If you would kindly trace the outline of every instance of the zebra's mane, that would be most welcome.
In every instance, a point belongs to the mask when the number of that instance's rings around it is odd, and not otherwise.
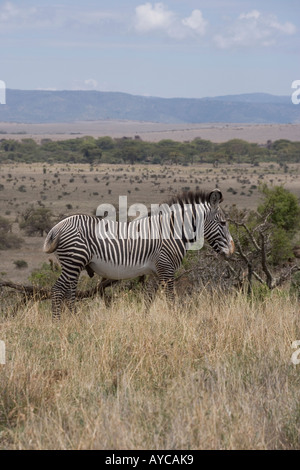
[[[200,190],[198,191],[189,191],[183,192],[175,196],[168,201],[169,206],[170,205],[174,204],[178,204],[182,206],[185,204],[197,204],[209,202],[210,192],[211,191]]]
[[[170,207],[174,204],[174,205],[177,204],[183,208],[185,204],[197,204],[209,202],[211,192],[209,191],[204,190],[201,190],[197,191],[185,191],[174,196],[167,201],[161,204],[163,205],[165,204]],[[148,216],[154,215],[153,214],[153,212],[149,211],[148,212]],[[137,219],[144,217],[142,216]]]

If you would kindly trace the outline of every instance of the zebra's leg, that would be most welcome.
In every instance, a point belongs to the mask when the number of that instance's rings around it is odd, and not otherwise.
[[[78,282],[78,278],[72,282],[69,283],[69,287],[67,291],[66,290],[65,298],[66,304],[71,313],[76,313],[75,304],[76,294],[76,290]]]
[[[52,317],[54,321],[60,319],[62,304],[63,300],[66,298],[69,305],[74,306],[76,289],[79,273],[73,273],[72,277],[66,275],[63,269],[62,273],[52,288],[51,294],[52,302]]]
[[[146,308],[150,308],[151,305],[156,295],[158,289],[159,283],[157,276],[153,275],[150,275],[146,282],[144,283],[143,290],[145,304]]]
[[[174,283],[175,278],[174,273],[175,275],[174,270],[164,268],[160,270],[158,266],[158,276],[160,285],[162,286],[168,301],[174,302],[175,298]]]
[[[160,279],[160,282],[164,290],[167,300],[171,302],[174,302],[175,298],[174,281],[174,275],[171,279],[170,277],[166,278]]]

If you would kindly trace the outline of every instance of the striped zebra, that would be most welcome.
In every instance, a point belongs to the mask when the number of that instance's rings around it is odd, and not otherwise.
[[[52,305],[53,319],[60,319],[62,300],[67,300],[70,311],[74,310],[76,289],[80,272],[85,268],[91,276],[94,272],[108,279],[128,279],[153,273],[158,276],[159,282],[164,288],[168,299],[174,298],[174,277],[191,243],[196,242],[200,232],[215,251],[227,257],[234,253],[234,243],[229,231],[224,214],[219,205],[223,200],[221,190],[216,189],[211,192],[198,191],[185,193],[176,197],[167,204],[162,204],[157,211],[129,222],[118,222],[94,216],[84,215],[75,215],[67,217],[54,226],[49,232],[45,241],[43,250],[47,253],[56,252],[62,268],[62,272],[52,289]]]

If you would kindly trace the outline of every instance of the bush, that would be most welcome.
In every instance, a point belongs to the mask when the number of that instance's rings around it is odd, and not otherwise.
[[[262,204],[258,208],[258,212],[262,217],[266,217],[269,213],[269,219],[272,225],[271,230],[271,246],[269,258],[269,261],[275,265],[277,265],[289,259],[294,257],[292,248],[293,248],[292,240],[294,235],[300,227],[300,209],[297,197],[291,193],[282,186],[277,186],[271,189],[266,186],[268,185],[264,185],[259,189],[264,196]]]
[[[25,230],[26,234],[29,236],[33,236],[39,233],[42,237],[45,231],[49,231],[53,225],[52,220],[52,213],[50,209],[42,207],[35,209],[32,206],[23,213],[22,220],[20,224],[20,228]]]
[[[258,208],[258,212],[263,216],[267,215],[268,212],[271,212],[270,218],[275,226],[282,229],[291,234],[294,234],[300,227],[300,209],[297,197],[291,193],[282,186],[277,186],[271,189],[268,188],[266,184],[260,188],[260,192],[264,195],[264,201]]]
[[[0,250],[11,249],[16,249],[20,248],[23,241],[23,239],[16,235],[12,233],[11,232],[11,222],[7,219],[1,216],[0,217]]]
[[[296,295],[300,301],[300,273],[299,271],[293,274],[291,283],[290,292],[292,295]]]
[[[21,269],[29,267],[28,266],[27,262],[24,260],[17,260],[15,261],[14,262],[14,263],[17,269]]]
[[[29,277],[29,281],[34,285],[40,287],[47,287],[50,285],[52,286],[56,281],[60,275],[61,271],[60,267],[55,265],[54,266],[47,263],[43,263],[41,267],[32,271],[31,275]]]
[[[274,265],[278,265],[287,260],[294,257],[291,240],[288,232],[281,228],[275,228],[271,236],[271,248],[269,258],[270,263]]]

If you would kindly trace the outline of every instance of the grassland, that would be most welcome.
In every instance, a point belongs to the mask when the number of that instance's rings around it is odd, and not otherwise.
[[[221,165],[215,169],[211,163],[191,166],[129,165],[112,165],[102,164],[91,166],[87,164],[60,164],[48,165],[39,163],[31,164],[18,163],[1,165],[0,192],[0,214],[11,221],[13,233],[19,234],[19,227],[16,221],[20,219],[23,212],[32,204],[36,207],[44,206],[51,209],[56,219],[66,215],[77,213],[92,213],[103,202],[113,203],[117,208],[119,195],[128,196],[128,207],[135,202],[143,203],[149,207],[151,203],[163,203],[175,194],[183,190],[205,189],[210,190],[218,186],[224,194],[224,209],[234,204],[241,208],[256,209],[260,198],[258,189],[261,183],[270,185],[283,185],[300,198],[300,164],[295,163],[282,167],[275,163],[262,163],[257,167],[249,164]],[[25,282],[31,271],[49,259],[42,251],[43,238],[39,237],[27,237],[21,232],[24,242],[21,249],[1,252],[1,277],[17,282]],[[14,261],[22,259],[27,262],[28,268],[16,269]]]
[[[160,295],[149,310],[145,308],[142,299],[129,292],[118,293],[114,288],[112,304],[108,306],[100,299],[80,301],[76,317],[64,312],[60,326],[52,325],[50,302],[32,302],[16,311],[14,317],[10,311],[0,314],[0,339],[6,343],[6,365],[0,365],[0,449],[300,449],[299,366],[291,363],[292,342],[300,339],[299,302],[284,290],[274,290],[259,300],[242,292],[225,295],[218,292],[197,291],[188,299],[177,298],[175,306],[169,306]],[[261,163],[258,167],[247,164],[214,166],[207,164],[190,166],[57,164],[51,165],[18,163],[1,165],[0,214],[11,220],[13,233],[19,233],[17,221],[29,205],[50,207],[56,217],[79,212],[92,213],[103,201],[118,205],[118,195],[128,195],[128,207],[135,202],[148,204],[166,201],[179,190],[197,188],[212,189],[217,186],[223,191],[225,209],[234,203],[240,208],[256,209],[259,199],[258,186],[265,181],[269,186],[281,184],[300,197],[299,177],[300,165],[296,163],[283,167],[275,163]],[[25,283],[31,271],[50,258],[41,252],[43,237],[26,237],[22,232],[24,240],[21,249],[1,252],[1,278]],[[17,270],[13,262],[21,259],[29,263],[27,268]]]
[[[291,363],[292,342],[300,337],[299,304],[287,295],[275,290],[262,302],[249,299],[242,293],[225,296],[198,291],[183,306],[180,302],[170,308],[163,298],[158,297],[150,310],[146,310],[141,300],[117,295],[110,307],[98,300],[82,302],[76,317],[64,314],[59,327],[52,324],[49,303],[32,303],[12,317],[2,318],[0,338],[7,343],[7,363],[0,368],[0,449],[300,449],[299,366]]]

